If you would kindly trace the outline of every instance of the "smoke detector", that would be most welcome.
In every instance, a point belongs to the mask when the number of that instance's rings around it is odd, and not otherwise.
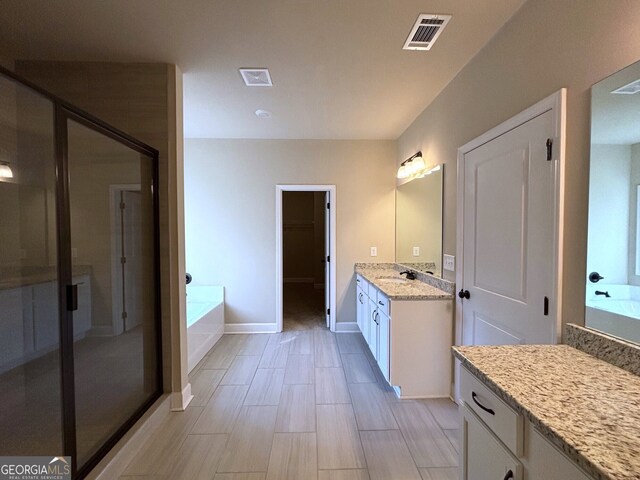
[[[272,80],[268,69],[264,68],[240,68],[239,71],[244,81],[246,86],[251,87],[269,87],[273,86]]]
[[[272,112],[268,110],[263,109],[259,109],[255,111],[255,114],[258,118],[263,119],[271,118],[272,114]]]
[[[452,17],[451,15],[429,14],[420,14],[409,35],[403,47],[404,50],[430,50],[437,39]]]

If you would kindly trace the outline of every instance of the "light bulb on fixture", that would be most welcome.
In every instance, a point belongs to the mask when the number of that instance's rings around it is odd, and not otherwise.
[[[413,173],[416,174],[422,171],[425,167],[425,163],[423,158],[420,152],[419,152],[416,157],[412,159],[411,164]]]
[[[411,174],[407,165],[403,164],[399,167],[397,174],[397,179],[402,179],[407,178]]]
[[[13,172],[8,163],[4,162],[0,162],[0,178],[13,178]]]

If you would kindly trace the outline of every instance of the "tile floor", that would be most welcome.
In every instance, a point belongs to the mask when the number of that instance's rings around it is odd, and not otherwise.
[[[225,335],[196,368],[191,376],[194,399],[184,413],[171,413],[127,467],[121,479],[138,480],[148,479],[277,480],[289,479],[348,480],[380,479],[453,480],[457,478],[457,408],[449,399],[400,401],[385,383],[360,334],[335,334],[319,328],[264,335]]]

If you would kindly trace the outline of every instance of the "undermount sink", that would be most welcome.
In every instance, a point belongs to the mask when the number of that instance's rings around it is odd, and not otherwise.
[[[378,278],[378,282],[383,283],[401,284],[405,284],[409,282],[405,279],[403,278],[389,277]]]

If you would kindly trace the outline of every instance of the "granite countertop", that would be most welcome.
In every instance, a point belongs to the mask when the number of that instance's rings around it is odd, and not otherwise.
[[[409,280],[405,283],[399,283],[379,282],[384,278],[395,278],[402,279],[396,264],[356,264],[355,268],[355,272],[371,283],[386,295],[390,300],[449,300],[454,298],[452,294],[423,281],[419,278],[415,280]],[[434,278],[434,282],[441,282],[452,283],[437,279]]]
[[[8,268],[0,268],[0,290],[9,289],[49,282],[56,281],[58,272],[56,267],[12,267]],[[91,267],[84,265],[74,265],[72,273],[73,277],[91,274]]]
[[[454,355],[473,373],[515,410],[520,412],[534,424],[542,434],[596,479],[640,479],[640,377],[567,345],[518,345],[514,346],[483,346],[453,347]]]

